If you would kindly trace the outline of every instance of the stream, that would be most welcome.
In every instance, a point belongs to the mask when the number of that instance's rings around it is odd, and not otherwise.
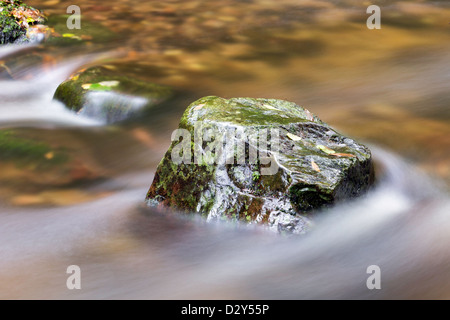
[[[81,0],[83,41],[57,45],[53,43],[0,47],[0,72],[0,264],[0,299],[424,299],[450,299],[450,202],[448,197],[450,182],[450,93],[450,5],[445,1],[373,1],[382,7],[382,30],[368,30],[366,8],[360,1],[236,1],[111,1],[102,5],[92,0]],[[305,235],[279,235],[260,226],[207,221],[198,216],[158,211],[146,206],[144,200],[158,164],[170,144],[170,137],[187,105],[206,94],[229,98],[242,96],[284,99],[302,105],[339,131],[371,147],[376,166],[376,186],[365,195],[317,213],[312,230]],[[141,116],[109,125],[70,111],[52,97],[58,85],[79,69],[98,64],[110,65],[134,77],[175,88],[176,98],[144,112]],[[65,14],[71,0],[27,1],[53,17]],[[66,269],[72,264],[81,268],[81,290],[68,290]],[[381,290],[368,290],[366,269],[373,264],[381,268]],[[12,148],[4,140],[16,144]]]

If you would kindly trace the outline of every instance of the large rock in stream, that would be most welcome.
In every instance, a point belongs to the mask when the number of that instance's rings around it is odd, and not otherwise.
[[[158,167],[152,184],[146,198],[149,205],[159,205],[171,207],[182,211],[199,213],[210,219],[228,219],[269,225],[273,230],[303,233],[310,227],[312,212],[343,200],[356,197],[367,191],[373,181],[373,166],[370,149],[337,132],[306,109],[288,101],[269,99],[239,98],[225,99],[213,96],[200,99],[191,104],[183,114],[179,127],[172,135],[172,143]]]

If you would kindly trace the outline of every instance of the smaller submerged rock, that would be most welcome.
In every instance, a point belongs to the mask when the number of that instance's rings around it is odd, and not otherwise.
[[[269,99],[239,98],[226,99],[211,96],[199,99],[189,106],[182,117],[179,127],[172,135],[172,144],[157,168],[154,179],[146,198],[150,205],[162,205],[188,212],[197,212],[211,219],[228,219],[269,225],[272,229],[297,233],[305,232],[309,228],[311,212],[343,200],[356,197],[367,191],[373,181],[373,167],[370,149],[337,132],[306,109],[288,101]]]
[[[102,121],[106,123],[112,123],[124,120],[137,114],[144,109],[155,106],[160,103],[167,100],[173,96],[173,91],[168,87],[123,75],[116,71],[114,67],[102,66],[96,66],[77,73],[63,83],[59,85],[54,95],[54,99],[61,101],[70,109],[82,115]]]

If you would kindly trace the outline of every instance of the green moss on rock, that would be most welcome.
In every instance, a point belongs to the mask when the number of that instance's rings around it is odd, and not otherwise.
[[[79,113],[84,113],[89,116],[103,120],[109,123],[122,120],[142,109],[154,106],[172,97],[173,93],[170,88],[123,75],[115,70],[102,66],[98,66],[81,71],[59,85],[54,95],[54,99],[58,100],[65,104],[68,108]]]
[[[0,24],[1,28],[0,39],[0,44],[14,43],[15,41],[26,34],[26,31],[21,27],[19,25],[12,16],[9,16],[2,13],[4,12],[0,12]]]
[[[0,44],[21,43],[29,42],[30,38],[27,33],[30,26],[45,23],[45,17],[40,11],[29,6],[18,0],[0,1]]]
[[[209,96],[197,100],[188,107],[181,118],[179,128],[187,130],[191,139],[187,145],[188,155],[183,154],[183,161],[174,160],[174,150],[178,150],[184,139],[174,140],[158,167],[147,197],[150,204],[157,203],[188,212],[197,212],[211,219],[235,219],[246,222],[267,224],[281,232],[287,231],[300,233],[309,229],[311,212],[340,201],[358,196],[366,191],[373,182],[373,167],[370,149],[337,132],[306,109],[288,101],[269,99],[241,98],[224,99],[219,97]],[[212,137],[222,137],[211,149]],[[198,160],[195,155],[209,156]],[[267,170],[275,164],[277,170]]]

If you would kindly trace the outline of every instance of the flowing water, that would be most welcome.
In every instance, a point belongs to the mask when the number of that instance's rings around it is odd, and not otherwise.
[[[246,298],[450,298],[450,228],[448,190],[450,183],[449,151],[450,5],[445,1],[373,1],[382,8],[382,30],[369,30],[366,26],[366,5],[358,1],[231,1],[112,1],[103,4],[89,0],[81,0],[83,42],[0,47],[0,289],[0,298],[64,298],[164,298]],[[367,195],[317,214],[313,231],[301,236],[279,236],[260,227],[207,222],[196,216],[155,211],[145,206],[144,199],[158,164],[169,144],[171,131],[177,127],[181,114],[189,103],[204,95],[264,97],[286,99],[304,106],[341,132],[370,145],[376,162],[377,185]],[[60,103],[52,100],[56,87],[76,70],[98,64],[107,65],[128,75],[176,88],[176,98],[124,122],[108,125],[69,111]],[[65,13],[72,1],[28,1],[54,17]],[[81,266],[82,290],[67,290],[67,266]],[[372,264],[381,268],[381,290],[367,290],[367,269]]]

